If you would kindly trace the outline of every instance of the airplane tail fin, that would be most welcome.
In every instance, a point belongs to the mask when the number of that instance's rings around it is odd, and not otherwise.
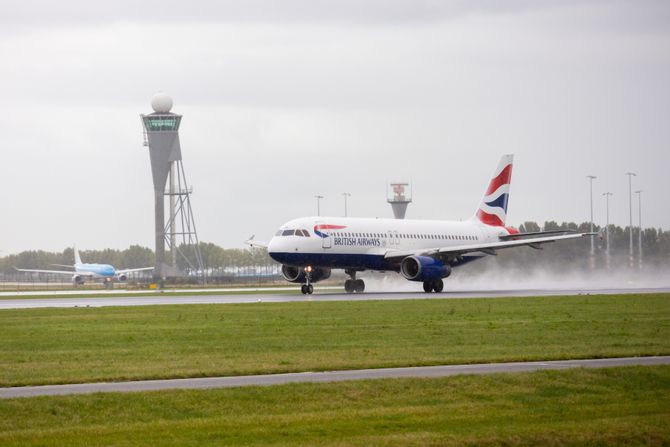
[[[502,156],[496,169],[493,174],[483,198],[473,218],[485,224],[495,226],[504,226],[505,224],[510,188],[513,163],[513,154],[507,154]]]
[[[75,264],[82,264],[80,256],[78,251],[75,245],[73,248],[74,254]]]

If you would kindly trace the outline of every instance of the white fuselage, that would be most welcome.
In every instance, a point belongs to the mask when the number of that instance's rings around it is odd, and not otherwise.
[[[506,228],[486,225],[474,219],[460,222],[452,221],[383,219],[364,218],[318,217],[306,217],[289,221],[279,229],[268,245],[268,253],[274,260],[288,265],[339,268],[386,270],[397,270],[397,264],[388,263],[383,256],[390,251],[417,251],[427,249],[478,244],[499,241],[499,236],[510,234]],[[468,261],[483,255],[476,253],[468,256]]]

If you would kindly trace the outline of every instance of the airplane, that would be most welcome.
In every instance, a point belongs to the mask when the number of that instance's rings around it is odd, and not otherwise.
[[[333,269],[342,269],[350,278],[344,282],[346,293],[360,293],[365,291],[365,281],[356,278],[357,273],[366,270],[397,272],[409,281],[422,282],[425,293],[442,292],[444,286],[443,279],[449,277],[454,268],[496,253],[502,249],[524,246],[540,249],[542,244],[591,236],[597,233],[579,233],[571,231],[546,231],[521,233],[516,229],[505,225],[508,207],[513,163],[513,153],[502,156],[475,214],[467,221],[451,221],[334,217],[306,217],[292,220],[281,226],[269,243],[257,242],[253,236],[245,242],[252,247],[266,247],[270,257],[282,264],[281,273],[288,282],[301,284],[301,293],[313,294],[313,283],[329,278]]]
[[[101,280],[107,287],[111,287],[113,281],[126,282],[129,273],[134,272],[154,270],[154,267],[146,267],[131,269],[124,269],[116,270],[112,265],[106,264],[102,264],[82,263],[78,250],[74,246],[74,251],[75,265],[66,265],[54,264],[59,266],[73,268],[73,271],[53,270],[21,269],[15,267],[16,270],[21,272],[42,273],[72,275],[72,281],[75,286],[84,284],[86,280]]]

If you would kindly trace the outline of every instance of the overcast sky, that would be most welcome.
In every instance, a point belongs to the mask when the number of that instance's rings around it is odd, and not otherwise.
[[[594,183],[594,219],[602,225],[606,219],[603,192],[611,190],[611,223],[628,224],[628,186],[625,171],[637,172],[632,188],[643,189],[643,225],[670,228],[670,1],[419,1],[415,0],[151,1],[4,1],[0,18],[0,200],[0,256],[28,249],[61,250],[74,243],[83,249],[124,248],[133,243],[153,247],[153,197],[148,150],[143,147],[139,113],[151,113],[150,98],[159,90],[174,97],[174,112],[184,115],[180,132],[185,170],[194,190],[192,199],[200,240],[237,248],[252,233],[265,240],[286,220],[316,213],[315,194],[323,194],[322,215],[343,215],[343,192],[350,192],[349,215],[391,218],[385,187],[389,180],[412,180],[414,196],[407,218],[465,219],[473,214],[501,153],[516,154],[507,222],[517,225],[527,220],[587,221],[589,217],[588,174],[599,176]]]

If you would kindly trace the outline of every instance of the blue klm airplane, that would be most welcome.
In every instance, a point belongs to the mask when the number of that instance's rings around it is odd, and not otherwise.
[[[70,275],[72,276],[72,281],[74,285],[80,285],[84,284],[86,280],[101,281],[107,285],[111,285],[113,281],[124,282],[128,279],[128,273],[153,270],[155,267],[147,267],[131,269],[124,269],[116,270],[112,265],[106,264],[102,264],[82,263],[78,250],[74,246],[74,251],[75,265],[66,265],[54,264],[64,267],[74,268],[74,271],[54,270],[20,269],[16,268],[17,271],[25,272]]]

